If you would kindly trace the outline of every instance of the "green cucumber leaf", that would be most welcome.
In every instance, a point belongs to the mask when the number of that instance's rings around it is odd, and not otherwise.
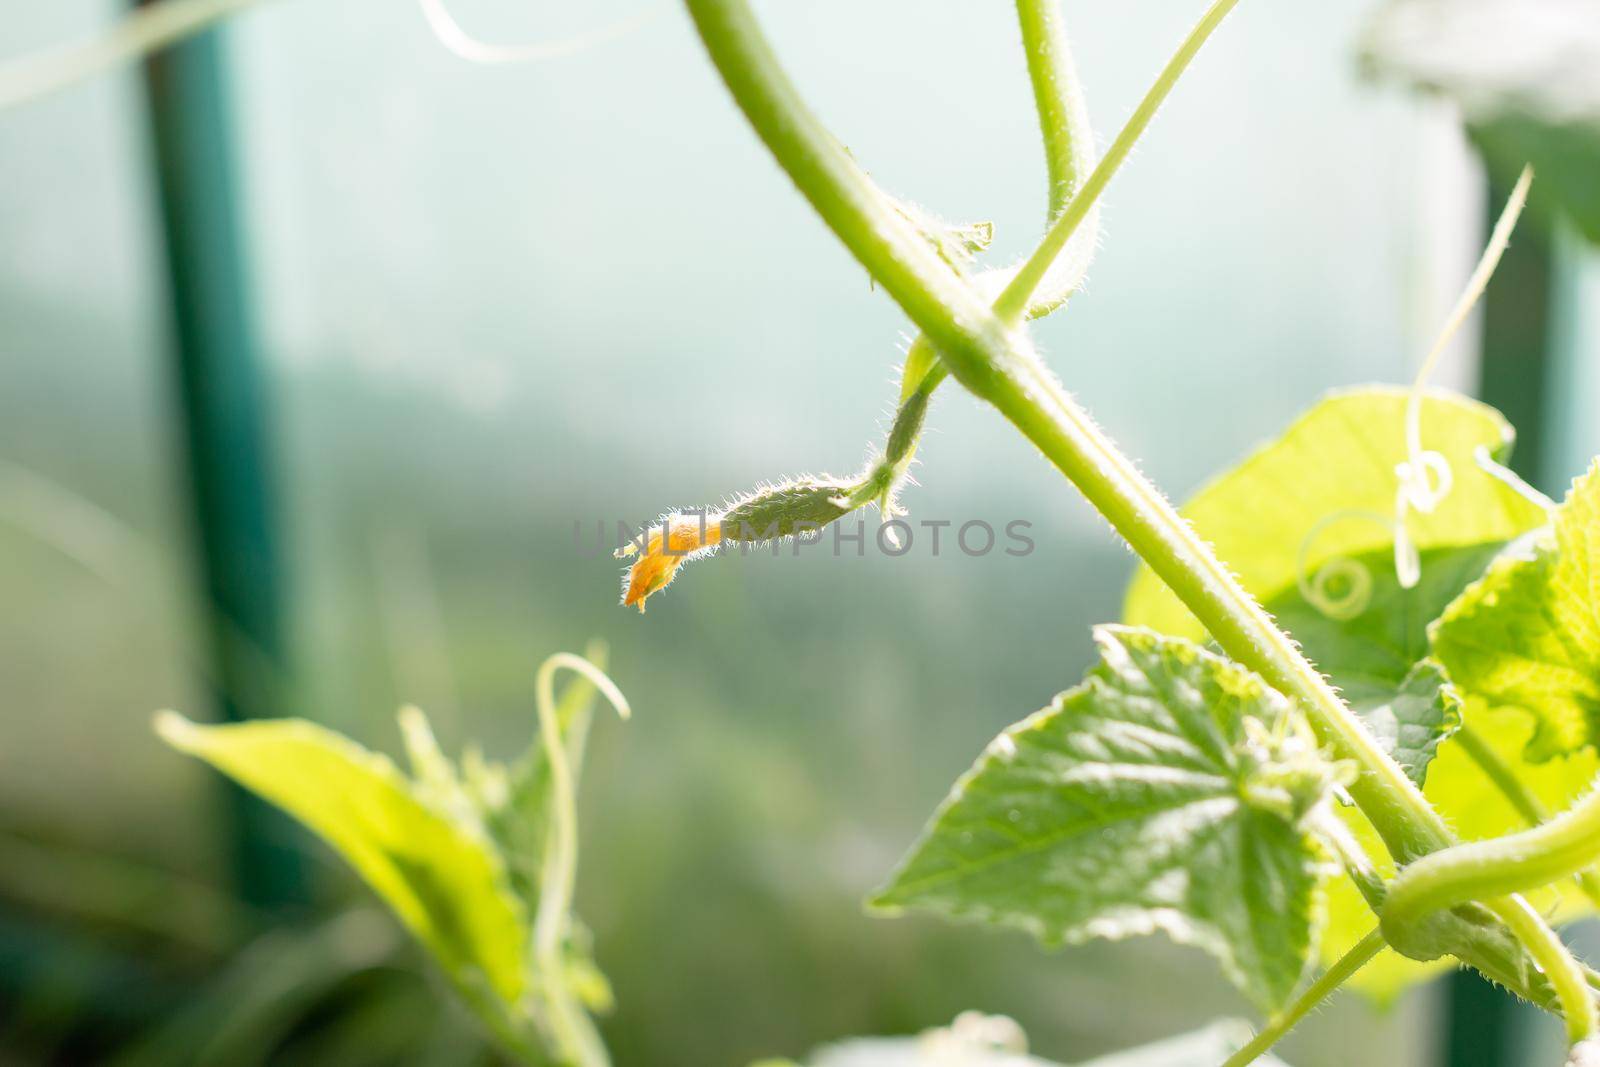
[[[1324,803],[1338,771],[1318,754],[1286,700],[1250,672],[1188,641],[1128,627],[1100,627],[1095,634],[1103,659],[1080,686],[1061,694],[1050,707],[1003,732],[961,780],[890,883],[872,900],[873,907],[895,911],[911,908],[1023,928],[1050,944],[1162,932],[1213,953],[1233,982],[1269,1011],[1285,1002],[1302,980],[1321,926],[1328,856],[1305,824],[1308,812]]]
[[[494,847],[473,828],[431,806],[388,758],[309,721],[291,718],[202,727],[168,711],[157,717],[157,733],[175,748],[198,757],[299,820],[343,857],[460,986],[469,990],[490,989],[503,1005],[516,1005],[527,987],[523,950],[530,936],[527,910],[510,888],[503,862]]]
[[[1534,205],[1543,202],[1563,213],[1593,242],[1600,241],[1600,84],[1591,74],[1600,67],[1600,24],[1592,0],[1391,0],[1379,7],[1366,31],[1362,49],[1364,63],[1373,73],[1400,79],[1421,90],[1442,95],[1456,102],[1489,167],[1509,184],[1527,162],[1536,168]]]
[[[1441,743],[1460,723],[1460,699],[1438,665],[1430,660],[1421,660],[1402,680],[1395,691],[1386,696],[1352,702],[1352,708],[1382,745],[1417,785],[1424,785],[1427,771]]]
[[[959,271],[965,271],[973,262],[976,256],[987,250],[994,238],[994,224],[988,221],[960,224],[947,222],[926,209],[908,200],[890,197],[891,202],[898,213],[915,227],[938,255],[949,265]]]
[[[1517,706],[1532,715],[1536,725],[1527,755],[1535,761],[1596,747],[1600,737],[1600,465],[1598,461],[1576,482],[1554,515],[1552,525],[1500,560],[1454,602],[1431,629],[1435,653],[1461,692],[1495,706]]]
[[[533,919],[550,892],[566,893],[570,867],[548,872],[543,862],[551,835],[561,825],[550,752],[539,740],[509,767],[468,746],[457,764],[444,755],[423,712],[410,706],[399,711],[400,730],[413,775],[410,779],[387,758],[316,724],[292,718],[201,727],[170,711],[156,716],[157,734],[178,750],[196,756],[302,822],[344,858],[431,954],[486,1030],[519,1062],[583,1059],[598,1042],[586,1013],[604,1013],[613,1007],[613,990],[593,960],[590,931],[568,908],[550,942],[534,943]],[[604,646],[591,642],[586,658],[557,655],[540,668],[539,715],[550,714],[576,784],[599,677],[624,718],[627,704],[603,676]],[[578,675],[546,709],[550,672],[566,668]]]

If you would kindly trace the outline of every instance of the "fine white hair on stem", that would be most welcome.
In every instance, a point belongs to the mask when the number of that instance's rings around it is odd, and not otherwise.
[[[570,55],[610,42],[640,28],[660,15],[663,9],[656,8],[581,33],[551,41],[512,46],[503,46],[486,43],[469,35],[451,15],[444,0],[419,0],[420,8],[431,30],[442,45],[453,54],[467,61],[482,64],[501,64],[553,59]]]
[[[1395,506],[1395,566],[1402,588],[1413,588],[1420,579],[1420,566],[1406,526],[1406,516],[1411,509],[1430,515],[1451,491],[1453,473],[1447,460],[1439,452],[1423,450],[1420,423],[1422,402],[1426,384],[1442,354],[1480,300],[1501,259],[1525,204],[1534,174],[1531,164],[1524,167],[1495,225],[1484,250],[1462,292],[1418,370],[1407,399],[1403,424],[1407,458],[1395,468],[1398,481]]]
[[[167,0],[141,8],[119,20],[108,29],[84,40],[37,51],[5,62],[0,68],[0,111],[33,100],[164,48],[263,0]]]

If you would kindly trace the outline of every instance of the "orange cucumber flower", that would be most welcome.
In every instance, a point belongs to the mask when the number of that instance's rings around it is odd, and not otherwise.
[[[624,606],[637,606],[642,614],[646,598],[670,584],[680,565],[689,559],[710,552],[722,541],[722,516],[705,513],[667,515],[660,523],[649,528],[642,554],[637,539],[617,551],[618,558],[640,554],[628,571],[623,601]]]

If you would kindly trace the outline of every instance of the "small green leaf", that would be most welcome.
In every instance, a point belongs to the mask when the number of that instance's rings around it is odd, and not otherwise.
[[[1552,527],[1530,538],[1525,551],[1507,554],[1450,606],[1431,630],[1436,655],[1462,692],[1496,706],[1514,706],[1531,713],[1537,725],[1527,753],[1535,761],[1596,746],[1600,738],[1600,465],[1599,461],[1575,484],[1554,516]]]
[[[908,201],[890,197],[891,201],[899,214],[914,226],[940,256],[954,269],[963,270],[970,266],[976,256],[986,250],[992,242],[994,234],[994,223],[986,221],[964,224],[949,223],[918,205]]]
[[[1394,691],[1386,696],[1352,702],[1352,708],[1387,751],[1419,787],[1424,783],[1427,770],[1440,744],[1460,722],[1460,700],[1435,661],[1423,660],[1416,664]]]
[[[175,748],[200,758],[298,819],[344,858],[465,990],[488,987],[504,1005],[515,1005],[525,990],[524,951],[530,934],[525,908],[510,890],[500,857],[486,840],[427,804],[389,759],[308,721],[292,719],[211,726],[197,725],[170,711],[157,716],[157,733]]]
[[[1365,35],[1362,58],[1371,70],[1454,100],[1491,168],[1509,183],[1527,162],[1537,171],[1534,204],[1545,200],[1568,216],[1591,241],[1600,242],[1600,84],[1591,74],[1600,67],[1600,21],[1591,0],[1391,0],[1378,9]]]
[[[1164,931],[1175,940],[1208,949],[1241,988],[1267,1009],[1285,1002],[1305,972],[1322,920],[1322,881],[1330,869],[1321,845],[1305,825],[1305,814],[1324,802],[1336,772],[1313,748],[1285,700],[1248,671],[1189,642],[1127,627],[1101,627],[1095,633],[1103,658],[1083,684],[1059,696],[1052,706],[1004,732],[960,781],[902,867],[872,904],[887,909],[915,908],[1024,928],[1050,944]]]

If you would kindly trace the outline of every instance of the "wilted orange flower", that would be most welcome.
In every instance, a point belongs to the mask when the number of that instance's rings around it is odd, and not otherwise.
[[[625,606],[637,605],[640,611],[644,612],[646,599],[672,581],[679,566],[688,559],[714,548],[722,539],[722,523],[720,515],[698,513],[689,515],[674,514],[666,517],[657,525],[650,528],[643,552],[629,569],[623,602]],[[617,551],[619,557],[632,556],[640,550],[635,540]]]

